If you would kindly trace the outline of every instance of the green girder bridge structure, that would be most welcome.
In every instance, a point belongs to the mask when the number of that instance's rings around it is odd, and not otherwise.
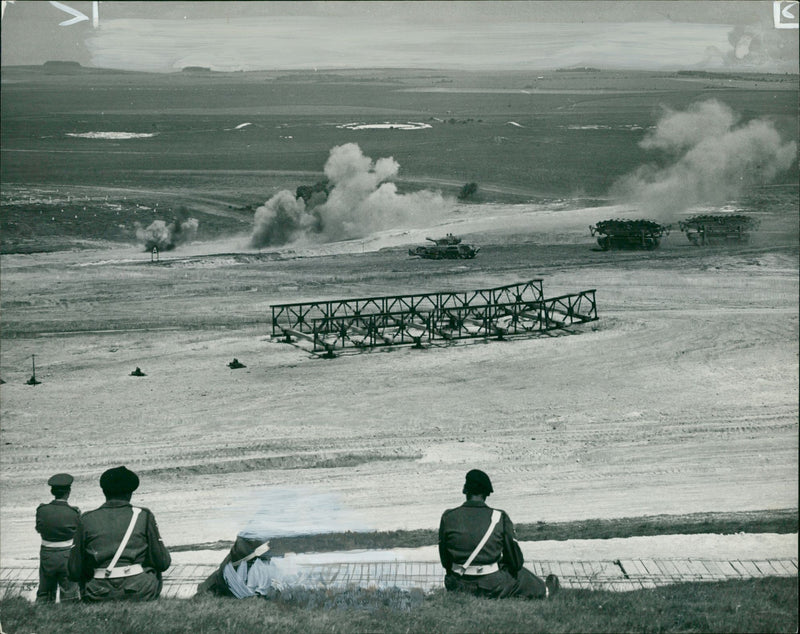
[[[531,336],[598,320],[594,289],[544,299],[541,278],[494,288],[452,292],[442,292],[343,299],[272,305],[272,335],[290,343],[300,338],[313,344],[313,352],[331,356],[344,349],[405,345],[421,346],[428,344],[464,339],[489,338],[501,339],[516,336]]]

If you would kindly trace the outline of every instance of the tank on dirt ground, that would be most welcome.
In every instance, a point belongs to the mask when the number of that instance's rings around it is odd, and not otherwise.
[[[689,241],[696,246],[703,246],[715,244],[736,243],[748,243],[750,238],[750,231],[756,229],[759,223],[756,219],[742,214],[701,214],[679,222],[679,227],[686,235]]]
[[[598,222],[595,226],[589,226],[592,236],[598,235],[597,241],[602,250],[617,249],[641,249],[652,250],[659,246],[661,238],[669,233],[669,226],[662,225],[654,221],[645,219],[630,220],[616,219],[611,219]]]
[[[415,247],[409,250],[409,255],[429,259],[471,259],[475,257],[480,248],[472,245],[462,244],[461,238],[449,233],[443,238],[425,238],[434,244]]]

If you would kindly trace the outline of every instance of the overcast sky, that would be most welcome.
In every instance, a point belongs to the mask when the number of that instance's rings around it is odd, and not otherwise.
[[[186,66],[205,66],[216,70],[331,69],[354,67],[408,67],[480,69],[544,69],[579,65],[637,69],[733,68],[777,72],[798,72],[798,30],[774,28],[773,1],[620,1],[359,2],[99,2],[97,25],[93,25],[93,2],[65,0],[61,2],[4,2],[2,25],[2,65],[40,64],[49,60],[73,60],[88,66],[173,73]],[[798,13],[797,3],[783,2],[790,12]],[[59,25],[82,15],[88,17],[69,25]]]

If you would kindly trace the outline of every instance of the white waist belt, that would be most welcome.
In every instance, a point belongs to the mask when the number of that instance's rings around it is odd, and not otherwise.
[[[460,576],[465,575],[479,576],[491,574],[498,571],[499,567],[497,563],[490,564],[479,566],[477,565],[465,566],[458,564],[452,564],[452,572]]]
[[[41,545],[46,547],[53,548],[65,548],[73,546],[73,540],[71,539],[63,541],[50,541],[42,539]]]
[[[132,576],[140,574],[144,572],[143,567],[139,564],[133,564],[128,566],[111,568],[96,568],[94,574],[94,578],[98,579],[119,578]]]

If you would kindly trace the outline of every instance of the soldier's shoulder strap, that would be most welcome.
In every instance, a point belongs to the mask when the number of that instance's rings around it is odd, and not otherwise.
[[[495,512],[499,513],[501,517],[501,521],[505,516],[505,518],[510,520],[510,518],[506,511],[501,509],[491,509]]]
[[[495,527],[499,522],[502,516],[502,511],[494,509],[492,509],[492,513],[490,523],[485,534],[467,560],[463,565],[464,568],[468,568],[477,555],[479,554],[493,532]]]
[[[105,571],[105,576],[108,577],[111,575],[113,569],[116,565],[126,547],[131,536],[138,517],[142,510],[141,508],[135,507],[132,506],[132,516],[129,524],[121,542],[114,556]]]

